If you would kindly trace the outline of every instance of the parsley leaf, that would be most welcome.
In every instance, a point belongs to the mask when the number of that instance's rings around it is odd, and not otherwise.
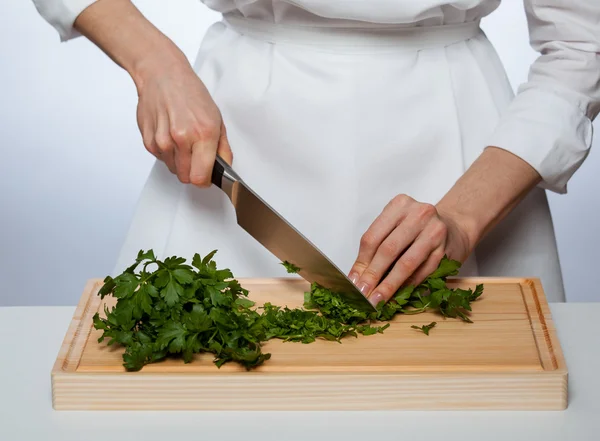
[[[171,278],[161,292],[161,294],[168,306],[173,306],[179,301],[179,297],[183,294],[183,290],[180,284],[173,279],[175,278]]]
[[[170,353],[177,353],[182,351],[185,344],[185,339],[187,335],[187,330],[184,324],[174,321],[170,321],[158,331],[158,334],[156,342],[156,346],[160,349],[168,348]]]
[[[429,331],[438,323],[435,322],[429,323],[431,324],[420,326],[413,325],[410,327],[421,331],[426,335],[429,335]]]
[[[427,279],[429,280],[441,278],[445,280],[446,277],[451,276],[457,275],[460,268],[460,262],[448,259],[445,255],[440,262],[437,269],[433,273],[429,275]]]
[[[281,263],[286,269],[288,273],[298,273],[301,269],[292,263],[288,262],[289,261],[285,261]]]

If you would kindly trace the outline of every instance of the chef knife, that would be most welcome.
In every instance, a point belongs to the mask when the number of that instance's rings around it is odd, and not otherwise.
[[[217,155],[212,175],[212,183],[226,193],[235,208],[238,225],[248,233],[281,261],[291,263],[300,268],[299,275],[309,282],[315,282],[324,287],[342,294],[346,301],[358,309],[368,312],[377,310],[339,268],[334,264],[315,246],[253,191],[229,165]]]

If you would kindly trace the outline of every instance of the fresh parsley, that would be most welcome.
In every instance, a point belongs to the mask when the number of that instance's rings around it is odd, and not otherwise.
[[[420,326],[412,325],[411,328],[416,329],[422,331],[425,335],[429,335],[429,331],[438,323],[435,322],[429,323],[431,324]]]
[[[294,264],[287,261],[285,261],[281,263],[286,269],[288,273],[290,273],[294,274],[299,272],[300,270],[300,268],[295,265]]]
[[[438,311],[446,317],[454,317],[469,322],[470,304],[483,294],[483,285],[478,285],[475,290],[449,289],[446,284],[446,277],[457,274],[460,263],[444,257],[436,270],[420,285],[401,288],[387,304],[380,304],[376,312],[367,313],[356,309],[345,302],[343,296],[313,283],[305,296],[304,308],[291,309],[268,303],[258,308],[248,297],[248,293],[233,276],[229,269],[219,269],[213,259],[216,250],[203,257],[195,253],[190,266],[183,258],[174,256],[160,261],[151,250],[139,252],[135,262],[117,277],[106,277],[98,294],[103,298],[110,295],[118,300],[113,308],[105,307],[103,318],[97,312],[93,319],[93,328],[104,331],[97,342],[107,341],[108,345],[118,344],[124,347],[123,364],[128,370],[137,371],[147,364],[156,362],[168,357],[181,357],[185,363],[191,362],[196,353],[209,352],[214,355],[214,363],[219,367],[228,362],[237,362],[249,370],[269,360],[272,354],[262,353],[262,343],[274,338],[295,342],[310,343],[319,338],[339,342],[346,337],[382,333],[391,323],[377,324],[391,320],[397,313],[414,314],[429,310]],[[289,272],[298,272],[299,268],[284,261]]]

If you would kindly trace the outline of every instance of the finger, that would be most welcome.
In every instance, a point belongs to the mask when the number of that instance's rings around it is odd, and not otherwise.
[[[233,162],[233,153],[230,146],[228,139],[226,130],[225,125],[221,122],[221,128],[219,142],[218,146],[217,153],[221,158],[231,166]]]
[[[421,234],[404,254],[397,261],[390,272],[373,291],[369,298],[372,304],[376,307],[381,301],[388,302],[407,279],[414,274],[417,269],[421,267],[422,264],[428,260],[436,246]]]
[[[201,132],[201,135],[197,141],[192,144],[190,180],[192,184],[205,188],[211,186],[211,177],[216,157],[220,135],[220,131],[219,126],[212,126]]]
[[[156,125],[154,119],[149,115],[144,113],[138,108],[138,125],[140,132],[142,136],[143,144],[147,151],[158,159],[159,159],[160,153],[158,146],[155,141]]]
[[[388,301],[402,285],[421,283],[424,278],[436,269],[439,262],[443,256],[447,241],[447,226],[440,220],[436,218],[428,223],[409,248],[398,260],[388,275],[379,284],[373,291],[371,296],[373,305],[378,304],[382,299]],[[431,264],[430,259],[434,259],[435,265],[431,270]],[[426,273],[424,277],[422,273]]]
[[[160,160],[160,150],[157,145],[155,140],[153,134],[148,134],[150,135],[142,135],[143,143],[147,151],[155,157]]]
[[[176,175],[177,171],[174,160],[173,155],[173,149],[168,150],[164,150],[159,147],[157,147],[158,152],[157,157],[160,160],[166,165],[170,172]],[[158,143],[155,141],[156,145]]]
[[[171,124],[170,135],[176,145],[173,154],[174,162],[176,167],[178,179],[183,183],[190,183],[192,141],[192,122],[174,124],[172,120]]]
[[[162,161],[161,154],[161,152],[153,136],[150,142],[146,147],[148,151],[156,157],[157,159]]]
[[[371,261],[361,275],[357,286],[363,294],[369,295],[374,287],[378,284],[401,254],[412,244],[434,218],[438,223],[442,223],[436,216],[437,213],[434,206],[427,204],[408,204],[406,208],[407,213],[403,222],[400,222],[393,232],[384,240],[377,250]]]
[[[407,250],[417,237],[423,228],[420,225],[407,219],[402,223],[386,238],[378,249],[369,265],[363,272],[360,278],[357,286],[362,293],[368,296],[379,283],[387,271],[391,269],[394,264],[403,252]]]
[[[161,152],[160,155],[160,159],[165,163],[172,174],[176,175],[177,171],[175,163],[173,156],[173,152],[172,150],[168,152]]]
[[[350,271],[349,276],[353,283],[357,284],[363,273],[371,262],[381,244],[396,227],[400,223],[404,220],[408,211],[407,208],[414,200],[404,195],[400,195],[391,200],[363,235],[360,240],[360,245],[357,258]]]
[[[404,283],[404,285],[410,285],[417,286],[422,283],[425,279],[437,269],[441,261],[445,254],[445,248],[440,246],[433,251],[428,258]]]
[[[157,119],[157,127],[154,139],[159,151],[159,157],[167,166],[173,174],[177,174],[177,171],[174,159],[174,152],[176,145],[170,134],[168,117],[165,115],[159,115]]]

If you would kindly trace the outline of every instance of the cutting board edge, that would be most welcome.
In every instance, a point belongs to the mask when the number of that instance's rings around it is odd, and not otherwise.
[[[568,367],[566,361],[554,322],[548,301],[545,295],[539,295],[539,293],[544,293],[542,283],[540,278],[530,278],[530,282],[536,292],[536,297],[541,304],[541,312],[544,320],[549,342],[552,348],[551,349],[554,354],[557,364],[556,366],[557,370],[563,370],[568,373]]]
[[[555,372],[542,374],[497,375],[481,374],[475,383],[472,375],[462,374],[438,376],[433,373],[425,375],[370,375],[349,373],[344,375],[255,374],[250,382],[244,375],[229,374],[221,375],[216,382],[214,376],[198,376],[183,374],[172,374],[167,377],[155,374],[133,377],[127,374],[112,374],[107,382],[107,374],[91,374],[55,373],[52,378],[53,385],[52,404],[55,410],[252,410],[274,411],[279,410],[531,410],[565,410],[568,406],[567,373]]]
[[[78,357],[80,357],[87,341],[92,328],[91,324],[94,313],[98,309],[101,299],[97,294],[100,288],[103,283],[103,279],[97,278],[92,278],[87,280],[78,304],[75,310],[52,369],[52,375],[59,372],[75,372],[79,363]]]

